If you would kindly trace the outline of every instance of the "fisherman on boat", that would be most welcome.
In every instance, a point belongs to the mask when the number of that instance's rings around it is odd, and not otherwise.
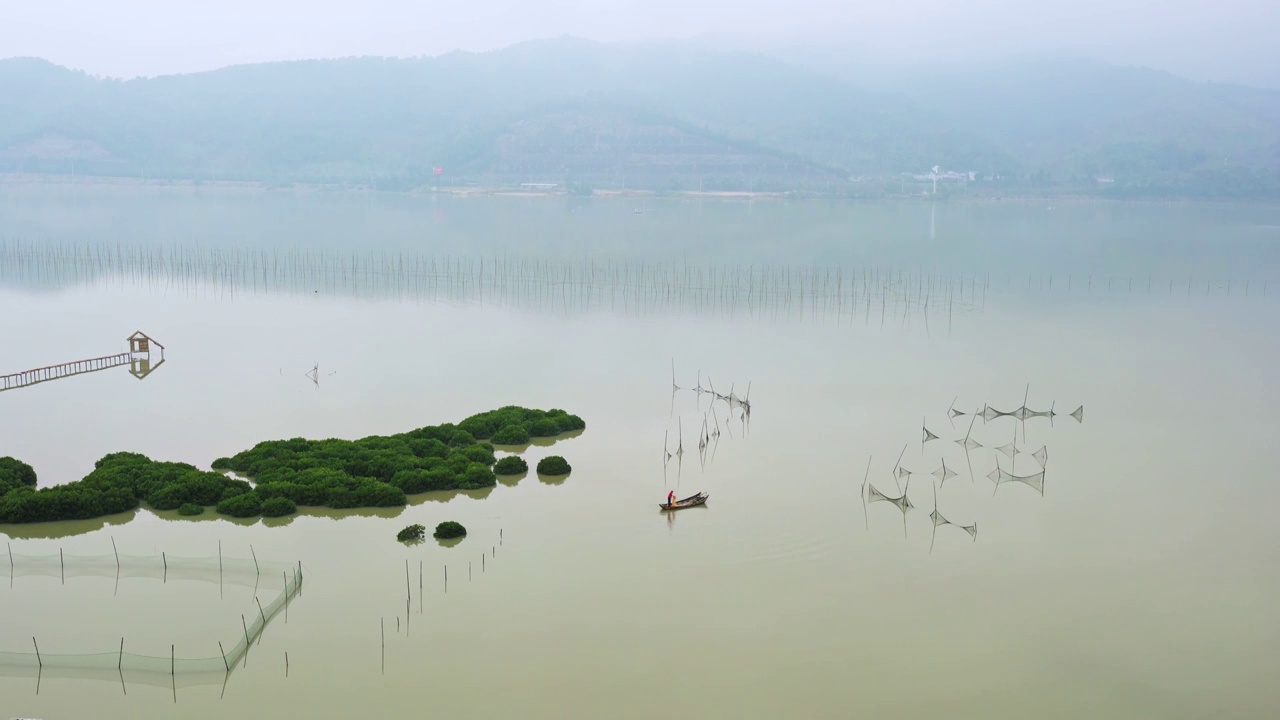
[[[676,502],[675,495],[673,490],[669,490],[667,498],[667,505],[670,507],[674,507]]]

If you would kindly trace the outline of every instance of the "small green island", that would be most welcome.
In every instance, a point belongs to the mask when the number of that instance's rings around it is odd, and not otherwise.
[[[542,475],[557,476],[568,475],[571,471],[571,467],[564,457],[554,455],[545,457],[538,462],[537,467],[537,472]]]
[[[433,535],[438,540],[445,540],[464,537],[467,533],[466,528],[459,523],[452,521],[446,521],[437,525]]]
[[[214,460],[212,473],[184,463],[156,461],[135,452],[112,453],[99,460],[90,474],[78,481],[36,490],[37,475],[30,465],[10,457],[0,458],[0,523],[11,524],[96,518],[136,509],[142,502],[157,510],[177,510],[180,515],[196,515],[213,506],[219,514],[238,518],[279,517],[294,514],[301,505],[335,508],[394,507],[406,505],[406,496],[431,491],[486,488],[496,485],[496,475],[527,471],[525,460],[514,456],[495,459],[494,444],[523,444],[531,438],[549,438],[586,428],[584,420],[561,409],[541,410],[507,406],[475,415],[459,423],[428,426],[397,435],[368,437],[357,440],[297,438],[262,442],[231,457]],[[249,480],[227,475],[231,471]]]
[[[401,542],[408,542],[421,541],[425,535],[425,527],[420,524],[412,524],[402,529],[397,535],[397,540]]]

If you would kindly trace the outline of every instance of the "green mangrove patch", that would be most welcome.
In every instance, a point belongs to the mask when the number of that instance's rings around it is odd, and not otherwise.
[[[120,452],[106,455],[96,463],[94,470],[80,481],[35,490],[34,473],[21,473],[22,483],[7,490],[0,498],[0,523],[25,523],[49,521],[91,519],[135,509],[144,501],[158,510],[175,510],[186,504],[204,506],[218,505],[254,491],[250,483],[215,472],[202,471],[188,464],[156,461],[137,453]],[[0,487],[9,486],[0,476]]]
[[[397,540],[401,542],[408,542],[422,540],[425,535],[425,526],[418,524],[413,524],[401,529],[397,535]]]
[[[463,537],[467,534],[466,528],[459,523],[452,521],[446,521],[437,525],[437,526],[432,536],[439,540],[444,540]]]
[[[337,509],[405,506],[407,495],[430,491],[483,489],[496,485],[495,470],[506,473],[513,468],[528,469],[524,459],[507,457],[500,464],[494,456],[494,444],[520,444],[534,437],[549,437],[586,428],[581,418],[558,409],[540,410],[510,406],[474,415],[457,424],[432,425],[392,436],[371,436],[357,440],[297,438],[262,442],[233,456],[214,460],[212,473],[184,463],[159,462],[137,453],[121,452],[104,456],[85,479],[38,490],[36,474],[30,466],[11,457],[0,457],[0,523],[21,523],[96,518],[135,509],[143,502],[158,510],[179,510],[180,514],[195,514],[194,507],[215,507],[218,513],[238,518],[293,515],[299,506],[324,506]],[[231,470],[253,482],[226,475]]]
[[[567,461],[562,457],[553,455],[542,458],[537,465],[537,471],[539,474],[552,476],[567,475],[571,472],[571,467]]]

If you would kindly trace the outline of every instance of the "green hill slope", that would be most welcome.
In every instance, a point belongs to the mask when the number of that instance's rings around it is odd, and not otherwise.
[[[1192,82],[1164,72],[1081,61],[1053,61],[976,72],[915,76],[897,85],[910,98],[954,119],[958,127],[993,141],[1020,160],[1025,173],[1070,182],[1087,182],[1099,177],[1113,179],[1116,187],[1138,192],[1222,195],[1280,192],[1280,92],[1234,86]]]
[[[194,179],[364,183],[400,189],[425,185],[553,182],[600,188],[760,190],[798,189],[848,191],[856,176],[879,178],[859,186],[899,187],[893,176],[933,167],[1001,178],[988,191],[1093,191],[1135,195],[1280,198],[1280,92],[1196,83],[1155,71],[1079,62],[1032,63],[1000,69],[902,77],[875,91],[763,55],[713,50],[686,42],[615,45],[564,38],[521,44],[490,53],[452,53],[428,59],[358,58],[235,66],[212,72],[125,81],[99,79],[29,58],[0,62],[0,172],[66,173]]]
[[[741,176],[736,182],[786,183],[799,176],[835,176],[923,169],[936,162],[997,168],[1012,167],[1012,159],[988,143],[934,129],[923,112],[892,96],[860,91],[831,78],[760,56],[704,51],[681,45],[615,46],[565,39],[524,44],[486,54],[455,53],[431,59],[348,59],[239,66],[213,72],[126,81],[99,80],[34,60],[0,61],[0,92],[16,100],[0,118],[0,170],[89,173],[226,179],[405,182],[427,179],[423,171],[440,165],[474,179],[525,173],[532,179],[578,174],[620,177],[634,164],[651,185],[661,175],[649,166],[672,166],[685,175]],[[528,131],[537,124],[558,136],[555,149],[540,157]],[[572,106],[574,120],[560,128],[548,118]],[[595,154],[598,131],[614,138]],[[589,137],[587,145],[567,150],[563,143]]]

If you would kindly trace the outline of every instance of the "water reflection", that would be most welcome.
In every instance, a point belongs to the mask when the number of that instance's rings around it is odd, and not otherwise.
[[[570,477],[570,474],[556,475],[546,475],[541,473],[537,473],[537,477],[542,484],[552,486],[558,486],[564,484],[566,480]]]
[[[109,526],[123,525],[133,520],[140,510],[134,509],[119,514],[104,516],[96,519],[20,524],[0,524],[0,534],[15,539],[56,539],[91,533]]]
[[[520,481],[527,477],[529,474],[528,469],[520,473],[512,475],[497,475],[497,482],[502,485],[508,487],[514,487],[518,485]]]

